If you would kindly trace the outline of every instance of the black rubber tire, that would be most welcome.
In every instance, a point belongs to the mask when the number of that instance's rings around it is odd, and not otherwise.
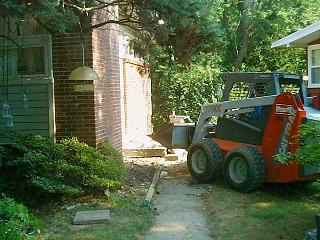
[[[190,174],[197,180],[202,183],[206,183],[212,180],[217,176],[221,174],[223,169],[223,159],[221,151],[218,145],[214,143],[211,139],[205,139],[192,143],[188,151],[187,160],[187,164]],[[199,154],[203,156],[204,163],[205,165],[202,170],[197,169],[196,164],[197,166],[199,161],[197,157]]]
[[[236,147],[229,152],[225,157],[224,172],[225,179],[229,186],[237,191],[245,193],[253,191],[262,186],[265,181],[266,177],[266,165],[261,153],[252,147]],[[244,174],[241,170],[239,165],[240,161],[244,166],[245,170]],[[237,168],[238,174],[231,172]]]

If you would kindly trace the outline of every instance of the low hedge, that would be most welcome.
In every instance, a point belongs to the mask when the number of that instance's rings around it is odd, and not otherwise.
[[[72,197],[79,196],[83,194],[91,194],[102,193],[107,189],[112,190],[119,189],[125,182],[127,178],[125,168],[123,162],[122,155],[110,145],[106,143],[101,144],[99,150],[79,141],[75,138],[65,139],[55,143],[51,142],[50,139],[39,136],[32,135],[26,136],[20,136],[14,135],[14,144],[9,147],[0,147],[0,154],[3,160],[3,165],[0,171],[0,190],[7,192],[28,195],[40,195],[41,198],[56,197]]]

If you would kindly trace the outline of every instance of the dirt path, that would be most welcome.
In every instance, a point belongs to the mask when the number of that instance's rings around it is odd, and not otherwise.
[[[171,240],[196,239],[207,240],[212,239],[209,235],[206,225],[206,218],[202,212],[203,208],[201,200],[201,195],[204,193],[205,189],[204,185],[192,184],[192,180],[186,169],[186,162],[180,162],[176,163],[166,163],[170,165],[163,169],[168,172],[168,175],[160,180],[158,190],[160,194],[156,194],[153,201],[158,213],[155,223],[146,239],[149,240]]]

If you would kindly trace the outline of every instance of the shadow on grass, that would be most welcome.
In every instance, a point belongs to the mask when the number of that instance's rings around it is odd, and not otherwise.
[[[201,198],[205,207],[205,212],[208,217],[208,225],[213,239],[222,240],[267,240],[282,239],[289,240],[302,239],[308,230],[315,227],[315,215],[320,212],[320,182],[308,183],[301,182],[286,184],[275,184],[265,183],[261,188],[254,192],[248,193],[240,193],[230,188],[225,182],[222,176],[215,179],[212,183],[206,184],[202,184],[191,178],[190,174],[186,170],[186,164],[182,162],[172,166],[172,168],[168,167],[169,176],[179,172],[184,174],[173,176],[176,178],[182,177],[188,179],[190,185],[198,185],[207,189],[206,193]]]
[[[207,208],[209,227],[214,239],[240,240],[255,239],[263,240],[284,239],[302,239],[307,230],[314,228],[315,224],[314,219],[316,214],[320,212],[320,197],[319,199],[320,186],[320,182],[308,183],[270,184],[264,184],[261,188],[254,192],[245,194],[237,192],[229,188],[222,178],[215,180],[213,184],[207,185],[208,193],[202,198]]]
[[[320,180],[314,180],[316,181],[303,182],[281,183],[264,183],[260,188],[253,192],[249,193],[243,193],[245,194],[264,193],[276,197],[283,198],[289,200],[295,200],[300,201],[307,200],[320,201]],[[197,180],[190,178],[190,184],[196,184],[203,185],[209,187],[217,187],[225,189],[227,191],[232,191],[236,192],[237,191],[231,189],[225,181],[223,176],[219,176],[211,182],[206,184],[199,183]],[[238,194],[243,194],[238,192],[237,192]]]
[[[266,193],[274,195],[288,199],[293,199],[302,201],[307,199],[311,200],[320,201],[320,183],[319,181],[316,181],[312,182],[298,182],[282,184],[278,183],[265,183],[260,190]]]

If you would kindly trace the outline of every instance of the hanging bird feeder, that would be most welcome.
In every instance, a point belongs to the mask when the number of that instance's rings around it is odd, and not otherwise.
[[[11,114],[11,107],[8,103],[4,103],[2,106],[2,117],[4,118],[5,122],[5,126],[9,128],[13,127],[14,123],[13,125],[13,116]]]
[[[14,126],[13,121],[13,116],[11,115],[9,116],[8,116],[4,118],[5,120],[5,124],[7,128],[12,128]]]
[[[4,103],[2,106],[2,117],[5,118],[11,116],[11,107],[8,103]]]
[[[28,107],[28,99],[26,94],[23,94],[21,100],[23,104],[23,106],[26,110]]]

